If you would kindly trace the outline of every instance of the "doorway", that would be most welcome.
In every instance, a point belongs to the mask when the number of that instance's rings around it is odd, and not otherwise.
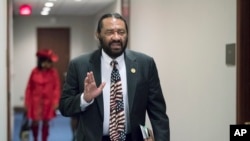
[[[64,80],[66,73],[70,57],[69,52],[70,54],[70,29],[68,28],[38,28],[37,31],[37,48],[38,50],[46,48],[51,49],[58,55],[59,59],[59,61],[54,64],[54,66],[58,71],[60,78],[61,82],[61,86],[63,86]]]
[[[250,25],[250,1],[248,0],[237,0],[237,124],[250,124],[250,73]]]

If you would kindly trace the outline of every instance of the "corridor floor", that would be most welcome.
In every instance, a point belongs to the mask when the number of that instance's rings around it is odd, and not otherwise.
[[[49,133],[48,141],[72,141],[72,134],[70,126],[70,118],[66,117],[61,116],[63,115],[57,114],[57,117],[53,119],[50,123],[50,129]],[[19,112],[14,114],[14,125],[12,137],[13,141],[21,141],[19,137],[19,133],[20,131],[23,113]],[[30,131],[30,141],[33,141],[32,134]],[[41,136],[39,133],[39,139],[38,141],[41,141]],[[38,132],[40,133],[42,132]]]

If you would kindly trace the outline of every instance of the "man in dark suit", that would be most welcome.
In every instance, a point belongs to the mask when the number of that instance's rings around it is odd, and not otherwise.
[[[110,136],[109,127],[110,119],[110,79],[112,68],[109,63],[113,60],[116,60],[121,80],[121,89],[123,97],[123,103],[125,116],[125,126],[124,124],[126,141],[153,141],[170,141],[169,120],[166,111],[166,106],[161,87],[156,65],[152,57],[148,56],[147,55],[126,49],[128,38],[128,27],[124,18],[120,14],[114,13],[104,15],[99,19],[96,35],[100,42],[100,48],[89,54],[82,55],[74,59],[70,62],[65,83],[63,89],[63,93],[61,97],[59,108],[63,116],[78,116],[79,118],[77,133],[76,137],[78,141],[107,141],[114,140]],[[152,131],[150,135],[147,139],[143,139],[140,125],[145,125],[146,111],[152,126]],[[125,141],[119,139],[114,141]]]

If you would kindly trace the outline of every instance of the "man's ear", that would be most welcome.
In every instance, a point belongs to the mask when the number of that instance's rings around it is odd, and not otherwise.
[[[99,40],[100,35],[98,35],[100,34],[96,32],[95,35],[96,39]]]

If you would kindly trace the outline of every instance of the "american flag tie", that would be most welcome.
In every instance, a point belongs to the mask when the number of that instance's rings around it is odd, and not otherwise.
[[[110,92],[111,90],[110,97],[110,117],[109,130],[110,140],[113,141],[124,141],[126,140],[125,129],[125,120],[124,107],[122,91],[122,87],[120,75],[118,70],[116,66],[118,64],[117,61],[113,60],[110,65],[114,68],[113,69],[111,73],[111,85]]]

